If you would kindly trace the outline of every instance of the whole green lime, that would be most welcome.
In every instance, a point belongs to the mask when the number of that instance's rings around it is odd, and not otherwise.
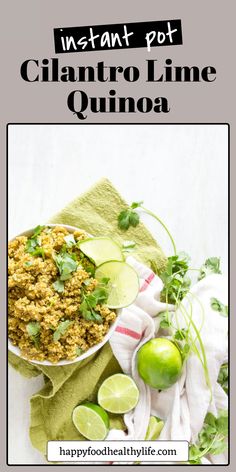
[[[154,338],[142,346],[139,350],[137,356],[137,366],[140,377],[144,380],[145,383],[154,388],[162,390],[170,387],[177,381],[181,374],[182,368],[182,358],[179,350],[174,343],[167,339],[163,338]]]

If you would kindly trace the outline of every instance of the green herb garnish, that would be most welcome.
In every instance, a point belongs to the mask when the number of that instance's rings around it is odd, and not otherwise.
[[[171,327],[171,320],[170,316],[171,316],[169,312],[167,311],[166,311],[159,314],[160,323],[160,327],[163,329],[167,329]]]
[[[220,265],[220,258],[216,257],[210,257],[212,258],[208,258],[202,266],[201,266],[199,275],[198,280],[201,280],[207,276],[215,273],[216,274],[221,274]]]
[[[140,209],[147,214],[151,216],[155,219],[160,223],[167,233],[171,241],[173,248],[175,256],[176,254],[176,246],[173,238],[167,227],[159,217],[151,211],[143,207],[143,202],[141,201],[139,202],[134,202],[127,208],[121,211],[119,215],[118,216],[118,227],[123,231],[124,231],[128,230],[131,226],[135,227],[139,224],[140,220],[140,216],[138,212],[135,210]]]
[[[219,312],[222,316],[227,317],[228,317],[228,307],[229,306],[225,305],[216,298],[212,297],[210,301],[211,303],[211,308],[214,310]]]
[[[33,235],[27,240],[26,245],[25,251],[33,256],[41,256],[44,260],[45,255],[44,250],[41,246],[40,242],[38,238],[38,237],[43,230],[44,230],[45,226],[42,226],[38,225],[34,230]]]
[[[34,239],[31,238],[27,240],[26,245],[26,252],[31,253],[35,251],[38,245],[38,239],[36,239],[38,238]]]
[[[58,254],[54,255],[54,259],[60,274],[60,281],[64,281],[70,278],[72,273],[73,272],[77,270],[78,262],[76,261],[76,257],[74,254],[70,254],[63,251]]]
[[[222,387],[226,394],[228,395],[228,363],[224,363],[226,364],[222,364],[222,365],[219,372],[218,378],[218,382]]]
[[[74,238],[73,234],[70,234],[66,236],[65,235],[64,239],[66,243],[66,246],[69,248],[74,247],[72,246],[76,245],[76,242]]]
[[[24,265],[27,267],[33,266],[32,265],[32,261],[26,261]]]
[[[26,327],[27,331],[30,337],[31,336],[35,336],[39,334],[40,328],[40,323],[36,321],[31,321],[33,322],[29,322]]]
[[[56,292],[57,291],[58,293],[62,293],[64,290],[64,282],[62,280],[58,279],[53,283],[53,286]]]
[[[73,324],[73,321],[67,320],[63,321],[61,321],[58,326],[56,330],[55,330],[53,334],[53,338],[54,342],[58,341],[61,337],[62,336],[66,333],[67,329]]]
[[[121,211],[118,217],[118,225],[120,229],[124,231],[128,230],[130,226],[135,227],[139,224],[140,218],[139,214],[136,211],[132,210],[132,204],[131,207],[126,210]]]
[[[187,338],[187,330],[184,328],[176,330],[175,334],[174,335],[175,340],[177,340],[181,341]]]
[[[41,233],[45,228],[45,226],[44,225],[40,226],[42,225],[38,225],[34,230],[32,237],[34,240],[38,235],[42,234]]]
[[[76,351],[76,355],[79,356],[83,354],[83,351],[81,347],[77,346]]]
[[[189,257],[185,253],[181,253],[178,255],[168,257],[166,267],[164,271],[159,274],[162,281],[164,285],[163,289],[161,293],[162,298],[169,303],[176,303],[176,298],[181,301],[189,290],[191,281],[186,275],[189,268]]]
[[[27,324],[26,329],[28,334],[34,343],[36,348],[39,348],[40,340],[40,323],[36,321],[32,321]]]
[[[31,253],[32,256],[41,256],[44,260],[45,258],[45,252],[43,248],[41,247],[35,247],[37,248],[33,251]]]
[[[96,306],[102,304],[103,304],[107,301],[108,295],[108,290],[106,286],[108,282],[107,280],[105,285],[105,283],[98,285],[93,292],[89,293],[85,293],[85,291],[83,291],[83,296],[82,301],[80,307],[80,312],[83,318],[89,321],[95,321],[98,323],[102,323],[103,319],[101,315],[96,311]]]
[[[208,413],[205,418],[203,427],[201,431],[198,436],[198,440],[197,444],[190,446],[189,451],[189,462],[192,464],[201,464],[201,458],[208,454],[216,455],[224,452],[227,448],[228,424],[228,412],[224,410],[220,410],[217,419],[212,413]]]

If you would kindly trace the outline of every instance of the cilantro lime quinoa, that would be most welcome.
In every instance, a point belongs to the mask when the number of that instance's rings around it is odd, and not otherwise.
[[[50,227],[38,226],[31,237],[19,236],[9,243],[8,253],[9,257],[8,272],[8,335],[12,344],[20,348],[22,356],[30,360],[57,362],[61,360],[72,360],[103,340],[111,325],[116,318],[116,313],[108,308],[106,304],[107,296],[106,280],[98,282],[94,277],[95,266],[83,253],[79,247],[80,242],[88,238],[86,233],[78,230],[71,233],[65,228],[60,226]]]

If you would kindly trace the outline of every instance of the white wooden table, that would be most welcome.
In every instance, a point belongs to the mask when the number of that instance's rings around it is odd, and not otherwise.
[[[192,258],[192,267],[199,267],[208,256],[220,256],[223,272],[227,270],[227,126],[206,125],[149,125],[91,125],[87,126],[81,125],[22,125],[9,127],[9,234],[10,238],[24,230],[46,221],[72,199],[85,190],[102,177],[108,177],[128,202],[144,200],[145,206],[158,214],[167,224],[175,238],[178,249],[186,251]],[[31,445],[28,437],[29,415],[29,397],[42,386],[42,378],[27,380],[9,368],[9,464],[42,464],[46,462]],[[144,220],[167,254],[172,250],[165,234],[158,224],[148,217]]]

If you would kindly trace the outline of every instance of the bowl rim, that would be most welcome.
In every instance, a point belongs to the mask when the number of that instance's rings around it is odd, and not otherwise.
[[[111,337],[118,323],[119,319],[122,309],[117,309],[116,312],[117,316],[113,323],[101,342],[89,348],[86,352],[72,360],[61,360],[56,363],[51,362],[46,360],[42,361],[28,359],[22,355],[19,347],[13,345],[11,341],[8,336],[8,348],[11,352],[27,362],[38,365],[47,366],[57,367],[61,366],[70,365],[81,361],[91,356],[107,343]],[[91,238],[95,237],[88,232],[81,228],[61,223],[45,223],[45,226],[50,227],[55,227],[60,226],[66,228],[70,232],[79,231],[83,231]],[[9,240],[9,242],[14,241],[17,237],[24,236],[28,236],[33,233],[35,228],[31,228],[18,234]]]

